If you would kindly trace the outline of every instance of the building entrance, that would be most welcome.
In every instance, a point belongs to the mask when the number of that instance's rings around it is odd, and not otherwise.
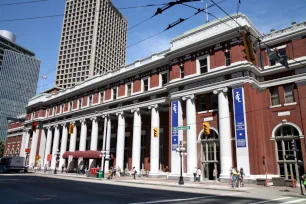
[[[220,169],[220,146],[219,142],[218,133],[214,130],[212,129],[210,130],[211,134],[207,135],[201,134],[201,152],[202,174],[204,180],[213,180],[214,178],[214,169],[218,179],[219,175]]]

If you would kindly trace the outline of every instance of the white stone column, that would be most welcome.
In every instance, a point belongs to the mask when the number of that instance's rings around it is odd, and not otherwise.
[[[44,162],[45,160],[44,159],[46,144],[46,136],[45,129],[43,129],[41,130],[40,145],[39,149],[40,163],[41,167],[43,167],[45,162]]]
[[[117,137],[116,155],[116,169],[118,166],[122,169],[124,169],[124,156],[125,138],[125,117],[123,112],[122,112],[115,114],[118,116],[118,120]]]
[[[57,125],[55,125],[55,129],[53,141],[52,155],[51,166],[52,169],[55,169],[56,165],[56,155],[57,151],[59,151],[58,147],[59,145],[59,141],[60,133],[59,126]]]
[[[32,163],[32,166],[34,166],[36,162],[36,157],[37,145],[39,133],[42,130],[37,128],[35,132],[32,133],[32,140],[30,152],[29,162],[30,166]]]
[[[98,121],[97,117],[92,117],[94,118],[91,118],[92,123],[91,138],[90,150],[97,151],[98,137]],[[94,167],[96,166],[96,162],[95,161],[97,160],[91,159],[89,161],[89,167]]]
[[[106,146],[105,150],[110,152],[111,135],[111,119],[109,115],[107,118],[107,129],[106,138],[106,142],[105,146]],[[106,160],[105,163],[105,172],[108,172],[109,168],[109,160]],[[124,169],[122,168],[121,168],[122,170]]]
[[[44,165],[47,164],[48,164],[47,158],[51,151],[52,139],[53,134],[52,133],[52,128],[50,127],[48,127],[47,138],[45,151],[44,158]]]
[[[159,133],[160,127],[160,120],[158,106],[156,103],[156,105],[150,106],[147,108],[151,109],[151,131],[150,150],[150,175],[155,175],[159,173],[159,143],[160,137]],[[158,130],[158,137],[154,137],[154,128],[157,128]]]
[[[187,133],[187,175],[189,176],[193,176],[193,171],[195,167],[199,167],[197,165],[197,144],[196,125],[196,114],[195,99],[194,95],[189,95],[191,96],[186,96],[182,98],[186,103],[186,120],[187,118],[186,126],[190,127],[191,128],[186,131]]]
[[[63,163],[65,166],[65,159],[62,157],[65,152],[67,151],[67,147],[68,133],[68,129],[67,124],[63,124],[62,127],[63,125],[62,134],[61,142],[60,153],[59,164],[59,168],[62,168]]]
[[[101,148],[104,152],[106,149],[106,144],[107,130],[108,116],[104,115],[101,117],[104,118],[104,124],[103,137],[103,141],[102,148]],[[103,171],[104,167],[104,162],[105,158],[106,157],[102,156],[101,161],[101,168]]]
[[[73,132],[70,136],[69,151],[71,152],[75,152],[76,148],[76,143],[77,131],[77,127],[75,122],[71,123],[74,125]]]
[[[86,151],[86,147],[87,133],[87,126],[85,118],[84,120],[79,121],[81,122],[81,131],[80,140],[79,147],[79,151]]]
[[[227,88],[223,88],[223,89],[214,90],[213,92],[214,94],[218,94],[218,109],[219,127],[220,149],[220,167],[221,165],[220,177],[227,178],[231,175],[229,175],[229,170],[232,166],[232,158],[231,139],[232,135],[231,137],[230,118],[229,109],[228,92],[227,94],[228,89]]]
[[[24,148],[26,149],[29,148],[29,142],[30,136],[30,132],[31,131],[27,130],[25,138]]]
[[[20,157],[25,157],[25,144],[26,143],[25,139],[26,141],[27,131],[23,131],[22,140],[20,150]]]
[[[141,153],[141,116],[140,109],[138,108],[130,111],[133,113],[134,113],[133,130],[133,135],[132,154],[132,167],[135,167],[136,171],[139,172],[140,172],[141,166],[140,167]]]

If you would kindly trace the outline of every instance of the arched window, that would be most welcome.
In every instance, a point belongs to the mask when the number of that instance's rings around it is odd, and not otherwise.
[[[300,136],[299,132],[297,128],[290,124],[283,124],[277,128],[274,134],[276,144],[277,158],[277,159],[279,174],[281,177],[285,177],[287,179],[291,179],[291,175],[293,175],[295,179],[300,177],[299,176],[304,172],[303,163],[303,159],[301,149]],[[294,152],[293,147],[294,145],[298,151]],[[296,162],[296,158],[298,158],[298,165]]]
[[[18,154],[19,156],[19,148],[17,148],[15,152],[16,157]]]
[[[13,147],[11,150],[11,154],[10,152],[11,156],[13,156],[15,152]]]

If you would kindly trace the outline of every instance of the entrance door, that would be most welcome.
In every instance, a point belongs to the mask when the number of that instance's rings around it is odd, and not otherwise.
[[[211,134],[207,135],[202,134],[201,136],[202,152],[201,156],[202,164],[203,179],[206,180],[212,180],[214,179],[213,174],[214,169],[216,170],[218,175],[219,175],[220,169],[220,165],[219,160],[220,156],[219,155],[220,147],[219,143],[218,134],[212,129],[210,130]]]

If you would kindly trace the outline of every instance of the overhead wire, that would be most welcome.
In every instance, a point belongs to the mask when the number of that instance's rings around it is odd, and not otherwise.
[[[47,1],[49,0],[31,0],[33,1],[28,1],[18,2],[12,3],[0,4],[0,8],[2,6],[7,6],[16,5],[25,4],[38,3]]]

